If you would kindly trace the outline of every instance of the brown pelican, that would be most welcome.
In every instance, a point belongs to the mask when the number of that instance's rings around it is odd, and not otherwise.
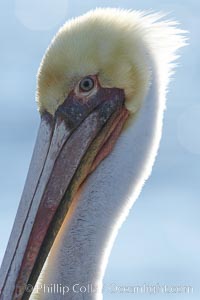
[[[185,44],[183,32],[178,29],[175,22],[159,20],[163,17],[156,13],[150,14],[142,12],[113,9],[97,9],[66,23],[57,33],[46,52],[39,69],[38,78],[37,101],[41,117],[41,123],[30,167],[21,200],[1,269],[0,285],[1,291],[0,300],[29,299],[31,292],[27,289],[35,285],[34,295],[40,299],[63,299],[62,293],[45,293],[42,284],[37,291],[39,283],[51,285],[56,283],[68,287],[66,299],[102,299],[102,282],[109,255],[118,230],[139,194],[144,183],[150,175],[160,141],[166,90],[176,57],[176,50]],[[91,283],[95,288],[95,292],[84,295],[77,291],[78,286],[85,286]]]

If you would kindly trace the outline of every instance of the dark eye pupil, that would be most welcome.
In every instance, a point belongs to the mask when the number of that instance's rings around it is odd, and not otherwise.
[[[91,90],[92,88],[93,90],[94,84],[94,80],[91,78],[84,78],[80,83],[80,90],[84,91],[82,92],[87,92]]]
[[[91,85],[90,84],[89,80],[85,80],[83,84],[85,88],[87,88]]]

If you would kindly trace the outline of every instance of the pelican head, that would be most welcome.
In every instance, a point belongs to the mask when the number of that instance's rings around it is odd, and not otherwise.
[[[98,248],[102,248],[98,254],[101,258],[93,263],[95,267],[100,260],[101,269],[96,276],[101,279],[105,268],[105,262],[117,231],[125,216],[137,197],[145,180],[149,176],[158,147],[161,133],[163,111],[165,104],[165,91],[169,76],[172,70],[172,63],[176,57],[175,51],[184,45],[184,39],[174,23],[159,21],[162,15],[114,9],[97,9],[64,24],[53,39],[44,56],[38,71],[37,102],[41,118],[41,123],[27,179],[1,270],[1,300],[26,299],[31,295],[26,292],[25,287],[28,283],[34,285],[50,252],[54,253],[50,262],[58,255],[55,249],[63,249],[61,241],[65,241],[70,261],[65,273],[73,278],[72,270],[76,268],[76,262],[80,263],[72,244],[88,249],[88,254]],[[86,233],[89,241],[79,242]],[[97,241],[94,248],[92,241]],[[69,267],[72,260],[74,265]]]

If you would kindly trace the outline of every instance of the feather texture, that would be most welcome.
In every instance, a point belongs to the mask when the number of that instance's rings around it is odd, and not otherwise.
[[[110,8],[104,9],[100,8],[89,12],[64,24],[53,39],[42,61],[38,75],[37,102],[41,112],[45,110],[53,114],[59,105],[63,103],[69,92],[81,78],[88,75],[99,74],[99,78],[100,82],[103,87],[115,87],[124,89],[126,96],[126,106],[131,112],[136,112],[140,106],[148,90],[151,80],[151,64],[150,59],[153,59],[159,72],[158,76],[162,76],[162,84],[166,85],[168,79],[173,67],[172,63],[176,58],[176,50],[185,44],[185,39],[183,36],[183,31],[176,27],[177,23],[170,21],[162,21],[163,15],[158,13],[152,13],[136,11],[130,11]]]

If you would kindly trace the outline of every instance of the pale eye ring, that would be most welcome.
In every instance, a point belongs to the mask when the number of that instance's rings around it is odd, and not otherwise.
[[[86,77],[82,79],[79,84],[80,91],[84,92],[88,92],[92,90],[93,89],[95,84],[93,78],[89,77]]]

